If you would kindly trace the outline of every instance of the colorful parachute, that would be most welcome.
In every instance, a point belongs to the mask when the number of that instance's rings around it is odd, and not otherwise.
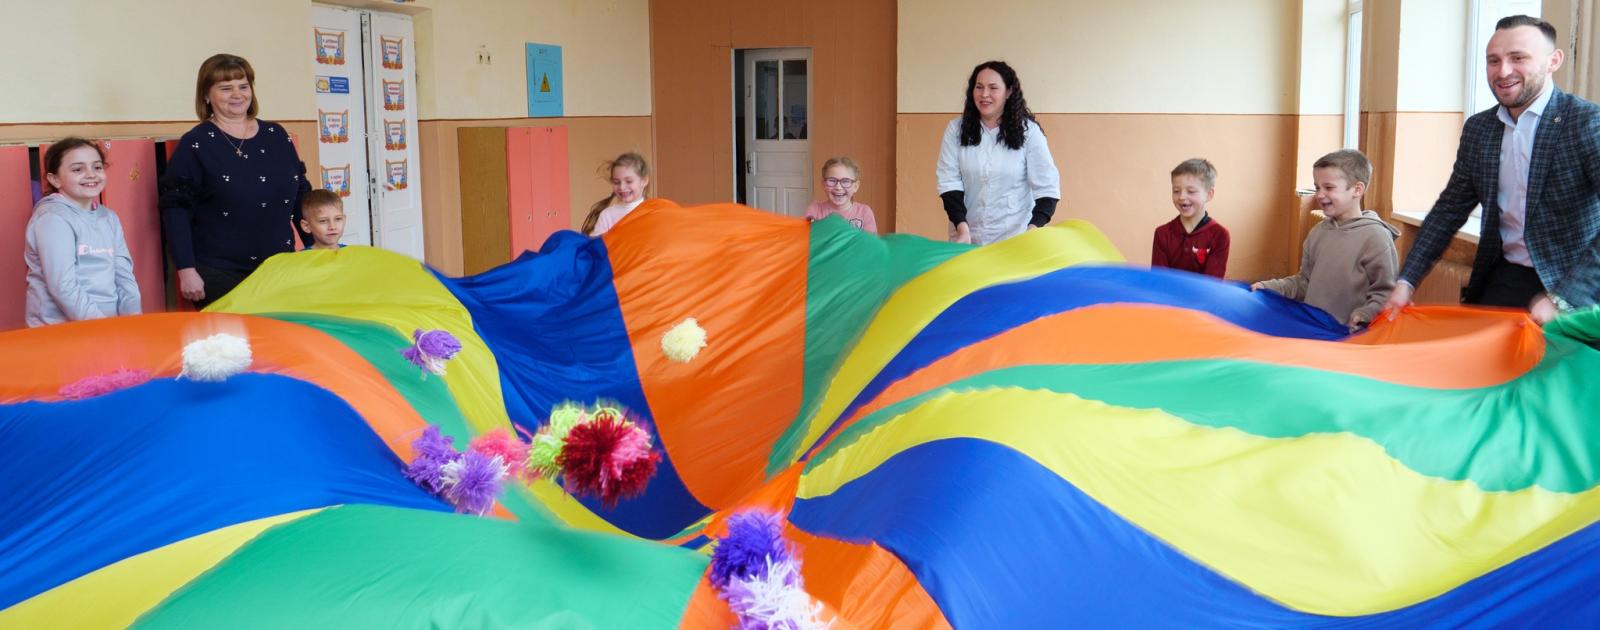
[[[837,627],[889,627],[1593,625],[1599,621],[1600,422],[1595,422],[1600,316],[1581,312],[1540,330],[1519,313],[1419,307],[1350,339],[1325,312],[1192,274],[1129,267],[1093,227],[1073,221],[985,248],[864,234],[835,219],[810,224],[727,205],[687,208],[651,201],[599,241],[562,232],[538,252],[477,276],[450,279],[384,250],[357,247],[277,256],[209,312],[160,314],[0,333],[0,537],[0,627],[728,627],[734,619],[707,579],[709,554],[735,511],[753,507],[785,513],[807,590]],[[497,427],[536,433],[558,403],[612,400],[643,416],[663,458],[645,493],[610,508],[545,479],[508,488],[488,518],[461,514],[402,475],[414,439],[431,424],[462,444]],[[184,343],[221,332],[250,340],[251,369],[217,384],[179,377]],[[402,356],[415,329],[447,329],[463,343],[443,377],[424,374]],[[68,400],[61,388],[116,370],[147,371],[154,379],[100,396]],[[690,317],[706,332],[705,346],[688,362],[666,357],[661,337]]]

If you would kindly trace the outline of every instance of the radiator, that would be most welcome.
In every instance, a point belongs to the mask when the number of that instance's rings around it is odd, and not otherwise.
[[[1471,272],[1471,266],[1440,260],[1417,288],[1413,297],[1413,302],[1419,304],[1435,304],[1454,305],[1459,304],[1462,290],[1467,286]]]

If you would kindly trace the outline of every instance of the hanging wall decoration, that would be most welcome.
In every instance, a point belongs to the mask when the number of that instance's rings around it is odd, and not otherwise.
[[[317,63],[325,65],[345,65],[345,52],[346,32],[339,30],[331,30],[314,28],[314,43]]]

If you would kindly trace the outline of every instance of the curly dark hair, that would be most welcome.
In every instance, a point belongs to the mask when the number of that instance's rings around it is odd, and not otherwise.
[[[1023,145],[1026,125],[1025,121],[1031,121],[1038,125],[1036,118],[1026,104],[1022,87],[1015,71],[1006,62],[992,60],[981,63],[973,69],[966,84],[965,103],[962,118],[960,144],[964,146],[977,146],[981,140],[981,125],[980,116],[973,97],[977,76],[985,69],[998,73],[1008,89],[1008,97],[1003,107],[999,128],[999,141],[1011,150],[1020,150]]]

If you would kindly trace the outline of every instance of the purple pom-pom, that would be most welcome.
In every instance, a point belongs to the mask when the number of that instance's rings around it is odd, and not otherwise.
[[[711,563],[710,578],[713,585],[720,589],[726,588],[731,580],[764,576],[769,565],[787,562],[792,555],[788,544],[782,536],[784,519],[781,515],[757,510],[748,510],[731,515],[727,522],[728,534],[719,540],[713,552]]]
[[[448,331],[437,329],[423,332],[419,329],[414,332],[414,341],[418,348],[427,355],[447,360],[454,357],[462,348],[460,342]]]
[[[401,351],[404,357],[418,367],[438,375],[444,374],[444,363],[455,356],[463,348],[458,339],[448,331],[437,329],[429,330],[415,329],[413,335],[414,344]]]
[[[447,484],[445,496],[460,512],[482,515],[488,512],[501,488],[501,483],[507,472],[507,467],[499,456],[491,457],[476,451],[469,451],[463,455],[460,461],[449,466],[444,472]]]
[[[443,435],[437,426],[429,426],[412,444],[415,454],[414,459],[405,467],[404,476],[435,495],[444,491],[445,483],[443,472],[444,467],[460,458],[461,454],[453,448],[453,437]]]

